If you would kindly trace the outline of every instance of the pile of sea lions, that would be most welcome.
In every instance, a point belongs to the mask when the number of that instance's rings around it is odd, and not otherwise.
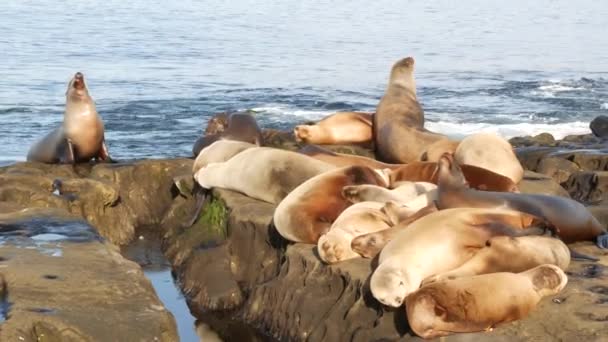
[[[608,248],[608,232],[582,204],[563,197],[519,193],[518,185],[525,173],[509,142],[495,134],[477,133],[458,141],[424,128],[424,113],[417,99],[414,77],[414,59],[408,56],[393,65],[386,90],[374,113],[338,112],[314,124],[296,126],[293,131],[296,140],[305,146],[296,152],[264,146],[261,130],[252,116],[246,113],[222,114],[209,121],[205,134],[194,143],[193,177],[202,194],[213,188],[228,189],[276,205],[272,223],[279,234],[289,241],[314,244],[322,262],[332,264],[355,258],[377,258],[377,266],[371,275],[369,284],[373,297],[386,306],[397,307],[405,304],[410,328],[424,339],[460,332],[483,331],[523,317],[545,296],[554,295],[565,287],[567,278],[564,272],[575,255],[564,243],[593,239],[600,248]],[[46,142],[46,151],[35,145],[30,159],[51,162],[59,160],[78,161],[88,158],[110,159],[103,141],[103,124],[97,124],[98,117],[80,74],[76,74],[68,89],[68,102],[63,126],[53,133],[53,143]],[[370,146],[377,159],[334,152],[320,145],[345,144]],[[77,111],[87,118],[76,130],[70,127]]]

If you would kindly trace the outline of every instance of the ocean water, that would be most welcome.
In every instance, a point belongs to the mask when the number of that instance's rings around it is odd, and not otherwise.
[[[106,139],[114,159],[187,156],[209,117],[217,111],[255,109],[261,127],[288,129],[299,122],[317,119],[338,110],[373,110],[383,93],[391,65],[403,56],[415,56],[418,95],[426,114],[428,128],[457,137],[481,130],[494,131],[508,137],[549,131],[559,138],[567,134],[588,133],[588,122],[599,114],[608,114],[608,46],[605,42],[605,30],[608,25],[608,2],[580,0],[496,1],[362,1],[358,0],[262,1],[178,1],[144,0],[66,1],[2,0],[0,8],[0,164],[24,159],[31,144],[61,122],[67,82],[76,71],[82,71],[106,126]]]

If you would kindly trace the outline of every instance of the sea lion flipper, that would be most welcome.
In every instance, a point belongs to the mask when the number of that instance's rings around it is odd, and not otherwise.
[[[109,151],[104,139],[102,142],[100,149],[96,158],[99,160],[107,162],[112,162],[112,160],[109,154]]]
[[[608,247],[608,233],[604,233],[604,234],[597,236],[597,238],[596,242],[598,247],[602,249],[607,249]]]
[[[195,224],[198,219],[203,208],[209,197],[209,190],[202,187],[195,181],[194,186],[192,193],[195,198],[196,202],[195,209],[192,217],[185,225],[185,227],[190,227]]]
[[[66,139],[64,153],[64,157],[63,162],[66,164],[74,164],[75,160],[74,147],[72,142],[71,139]]]
[[[600,259],[590,256],[586,255],[582,253],[576,251],[569,247],[568,248],[570,253],[571,259],[586,260],[597,262]]]

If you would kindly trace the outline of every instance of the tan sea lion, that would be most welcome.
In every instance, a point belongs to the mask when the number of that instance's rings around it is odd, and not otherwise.
[[[320,236],[326,233],[337,218],[351,203],[341,196],[342,187],[349,185],[368,184],[387,186],[388,181],[386,175],[380,171],[361,166],[350,166],[325,172],[308,180],[289,193],[277,207],[274,214],[274,225],[279,233],[286,239],[291,241],[316,244]]]
[[[513,273],[501,272],[437,282],[426,285],[406,298],[406,308],[409,325],[416,334],[427,339],[457,333],[487,331],[499,324],[510,322],[524,317],[533,310],[543,297],[557,294],[567,285],[567,277],[561,269],[554,265],[542,265],[520,273]]]
[[[454,153],[459,145],[460,141],[445,138],[437,141],[431,144],[425,148],[419,160],[422,161],[433,162],[437,162],[442,155],[447,152]]]
[[[208,146],[218,140],[233,140],[246,142],[262,146],[263,144],[263,140],[262,133],[253,115],[242,113],[227,114],[227,123],[225,127],[220,124],[217,125],[216,130],[221,131],[213,134],[206,134],[197,139],[193,146],[193,154],[196,158],[202,149]],[[218,117],[218,122],[221,121]]]
[[[456,269],[427,278],[423,281],[423,285],[433,282],[491,273],[504,272],[519,273],[544,264],[553,264],[565,271],[569,265],[571,259],[570,250],[561,240],[547,236],[522,236],[518,237],[498,236],[490,239],[486,242],[486,246],[476,253],[473,257]]]
[[[373,120],[374,139],[377,158],[383,162],[392,163],[407,163],[419,160],[426,147],[439,140],[445,139],[445,136],[428,131],[424,127],[424,115],[421,107],[417,100],[414,76],[414,60],[411,56],[395,62],[392,68],[387,88],[384,95],[378,105]]]
[[[371,292],[377,300],[388,306],[399,307],[407,295],[417,290],[425,278],[457,268],[470,259],[485,246],[487,240],[495,236],[512,236],[529,235],[537,232],[520,229],[529,225],[530,215],[511,210],[501,209],[458,208],[437,211],[412,222],[406,229],[402,229],[381,251],[379,257],[379,265],[373,273],[370,282]]]
[[[467,187],[463,173],[453,155],[445,153],[439,161],[438,196],[437,204],[439,209],[470,207],[468,208],[506,208],[523,212],[541,218],[549,224],[563,241],[567,243],[588,240],[595,240],[600,248],[608,248],[608,235],[606,230],[588,210],[581,204],[573,200],[564,197],[535,194],[528,194],[474,190]]]
[[[104,161],[109,161],[110,157],[104,138],[104,124],[97,112],[95,104],[88,92],[82,73],[77,72],[69,83],[66,93],[66,106],[62,125],[51,132],[31,147],[28,153],[27,160],[48,163],[63,163],[86,162],[93,158]]]
[[[372,140],[372,122],[373,114],[360,112],[338,112],[322,119],[314,125],[299,125],[294,128],[294,134],[296,141],[311,144],[370,144]]]
[[[211,163],[225,162],[237,154],[247,149],[255,147],[257,145],[240,141],[228,140],[219,140],[202,149],[196,158],[193,164],[192,172],[194,175],[197,171]]]
[[[389,189],[382,187],[367,184],[363,185],[347,186],[343,188],[342,193],[344,197],[353,203],[364,202],[368,201],[385,203],[391,201],[403,205],[413,200],[422,194],[437,188],[435,184],[424,182],[400,182],[399,186],[393,189]]]
[[[298,152],[334,165],[337,167],[352,166],[356,165],[361,166],[365,166],[376,169],[394,169],[399,168],[403,164],[391,164],[383,163],[373,159],[362,156],[347,154],[337,153],[316,145],[307,145],[299,150]]]
[[[459,165],[466,165],[479,167],[488,170],[506,177],[512,180],[514,184],[518,184],[523,178],[524,170],[514,152],[511,144],[505,139],[493,133],[477,133],[466,137],[462,140],[454,152],[454,158]]]
[[[349,207],[342,212],[331,226],[328,232],[320,237],[317,244],[317,248],[320,258],[325,262],[330,264],[354,258],[360,257],[360,255],[351,250],[351,242],[354,237],[367,233],[389,228],[391,224],[385,214],[380,210],[383,204],[376,202],[360,202]]]
[[[255,147],[244,150],[223,163],[212,163],[201,169],[193,176],[203,189],[210,189],[215,187],[238,191],[250,197],[271,203],[278,204],[293,190],[301,184],[313,177],[335,168],[331,165],[295,152],[265,147]]]

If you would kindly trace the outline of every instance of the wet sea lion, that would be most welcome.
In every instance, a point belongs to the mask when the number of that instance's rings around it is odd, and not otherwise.
[[[331,226],[328,232],[320,237],[317,244],[317,248],[320,258],[325,262],[330,264],[339,262],[344,260],[361,257],[360,255],[351,250],[351,242],[354,237],[367,233],[389,228],[391,224],[386,215],[380,210],[383,204],[376,202],[360,202],[349,207],[342,212]]]
[[[193,146],[193,154],[196,158],[202,149],[208,146],[218,140],[232,140],[246,142],[261,146],[263,145],[263,140],[262,133],[253,115],[242,113],[227,114],[227,123],[225,127],[219,122],[214,129],[220,132],[212,134],[206,134],[197,139]],[[218,122],[221,121],[221,118],[217,118]]]
[[[194,175],[197,171],[211,163],[225,162],[237,154],[247,149],[255,147],[257,145],[240,141],[228,140],[219,140],[202,149],[196,158],[193,164],[192,172]]]
[[[210,189],[216,187],[237,191],[254,198],[274,204],[278,204],[294,189],[309,179],[324,172],[334,169],[332,165],[328,164],[298,153],[289,151],[266,147],[255,147],[244,150],[223,163],[212,163],[201,169],[193,176],[203,189]]]
[[[387,177],[381,171],[362,166],[349,166],[325,172],[310,179],[303,183],[286,196],[276,208],[274,214],[274,225],[279,233],[286,239],[295,242],[302,242],[316,244],[320,236],[328,232],[332,224],[345,209],[352,204],[341,195],[342,187],[349,185],[369,184],[387,186]]]
[[[298,152],[334,165],[337,167],[352,166],[357,165],[370,167],[376,169],[394,169],[399,168],[402,164],[391,164],[383,163],[373,159],[362,156],[347,154],[337,153],[316,145],[307,145],[299,150]]]
[[[547,236],[522,236],[518,237],[498,236],[490,239],[486,242],[486,246],[476,253],[475,256],[456,269],[427,278],[423,281],[423,285],[433,282],[469,276],[501,272],[519,273],[544,264],[553,264],[565,271],[569,265],[571,258],[570,251],[566,245],[559,239]]]
[[[387,88],[384,95],[378,105],[373,120],[374,139],[377,158],[383,162],[392,163],[407,163],[419,160],[426,147],[439,140],[446,139],[443,135],[430,132],[424,128],[424,116],[422,108],[417,100],[414,76],[414,60],[411,56],[396,62],[392,67]]]
[[[514,152],[511,144],[505,139],[493,133],[477,133],[466,137],[462,140],[454,152],[454,158],[459,165],[466,165],[479,167],[488,170],[506,177],[512,180],[514,184],[518,184],[523,178],[524,170]]]
[[[559,237],[566,243],[588,240],[596,240],[598,246],[602,248],[608,248],[608,235],[606,230],[598,221],[582,204],[567,198],[547,195],[486,191],[480,191],[468,188],[462,171],[452,154],[444,154],[439,162],[438,195],[437,205],[439,209],[470,207],[468,208],[507,208],[527,213],[543,219],[554,229]]]
[[[559,293],[567,285],[567,277],[561,269],[554,265],[542,265],[520,273],[509,273],[505,272],[466,277],[432,283],[424,286],[406,298],[406,308],[409,325],[416,334],[424,338],[432,338],[457,333],[484,331],[494,328],[496,325],[520,319],[524,317],[533,310],[543,297]]]
[[[392,189],[371,185],[365,185],[347,186],[343,188],[342,193],[345,198],[354,203],[369,201],[378,202],[383,202],[381,203],[392,201],[397,203],[403,205],[424,193],[437,188],[435,184],[424,182],[401,182],[396,188]]]
[[[111,161],[104,137],[104,124],[97,112],[95,104],[89,93],[84,80],[84,76],[81,72],[77,72],[70,81],[66,93],[66,106],[62,125],[58,127],[32,146],[27,155],[27,160],[48,163],[65,163],[86,162],[93,158],[103,161]]]
[[[414,221],[406,229],[402,229],[381,251],[379,257],[379,265],[373,273],[370,282],[371,293],[377,300],[388,306],[399,307],[407,295],[417,290],[425,278],[457,268],[470,259],[485,246],[487,240],[495,236],[520,236],[538,233],[532,230],[520,229],[527,226],[531,216],[512,210],[498,209],[458,208],[437,211]]]
[[[360,112],[338,112],[324,118],[313,125],[299,125],[294,128],[294,134],[296,141],[311,144],[369,144],[372,140],[372,122],[373,114]]]

